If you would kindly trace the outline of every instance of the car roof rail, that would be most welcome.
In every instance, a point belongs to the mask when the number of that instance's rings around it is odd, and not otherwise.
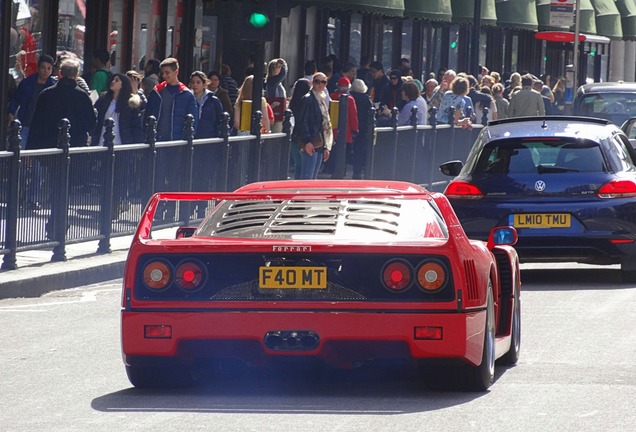
[[[537,116],[519,117],[515,117],[497,120],[489,121],[488,126],[498,125],[502,124],[523,122],[524,121],[532,121],[534,122],[543,120],[546,121],[573,121],[589,123],[595,123],[603,125],[608,125],[612,124],[611,120],[592,117],[574,116],[550,115],[546,116]]]

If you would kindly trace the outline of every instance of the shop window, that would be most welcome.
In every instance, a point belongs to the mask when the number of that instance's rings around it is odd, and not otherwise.
[[[59,2],[58,17],[57,42],[57,56],[62,55],[76,57],[83,62],[84,60],[85,23],[86,15],[86,0],[62,0]]]
[[[32,5],[30,1],[21,0],[12,4],[13,11],[12,16],[12,27],[10,31],[10,56],[9,63],[12,67],[9,70],[10,74],[14,79],[16,84],[24,77],[37,72],[37,58],[42,49],[40,11],[37,4]]]

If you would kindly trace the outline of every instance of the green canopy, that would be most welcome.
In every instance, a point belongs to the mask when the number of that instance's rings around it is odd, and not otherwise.
[[[537,9],[535,0],[496,0],[497,26],[506,28],[532,30],[538,30]]]
[[[621,19],[621,16],[615,4],[614,0],[592,0],[592,4],[595,10],[597,34],[614,39],[622,39],[623,35]]]
[[[622,26],[623,34],[624,39],[636,40],[636,3],[632,0],[617,0],[616,5],[621,15]]]
[[[452,10],[452,21],[458,23],[472,23],[474,19],[474,0],[451,0]],[[495,0],[481,0],[481,25],[489,25],[493,26],[497,24],[497,14],[495,6]]]
[[[325,8],[333,10],[341,10],[354,12],[378,14],[386,16],[403,16],[404,8],[404,0],[292,0],[292,6],[302,5],[308,7],[315,6],[321,8]]]
[[[428,20],[450,22],[452,18],[452,13],[451,0],[404,0],[404,16],[408,18],[420,18]]]

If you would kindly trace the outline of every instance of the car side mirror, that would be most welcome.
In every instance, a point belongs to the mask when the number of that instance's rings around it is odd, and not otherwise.
[[[179,227],[177,230],[176,235],[176,239],[184,238],[188,237],[192,237],[196,229],[196,227]]]
[[[505,245],[513,245],[517,243],[518,237],[517,230],[513,227],[509,226],[493,228],[490,233],[487,244],[488,249],[491,250],[496,246]]]
[[[458,175],[463,167],[463,162],[458,160],[453,160],[455,161],[450,161],[443,163],[440,167],[441,172],[445,175],[455,177]]]

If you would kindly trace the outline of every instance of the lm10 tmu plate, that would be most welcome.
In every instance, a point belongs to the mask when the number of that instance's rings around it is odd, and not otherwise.
[[[510,216],[511,225],[517,228],[567,228],[571,226],[571,214],[547,213],[533,213],[531,214],[515,214]]]

